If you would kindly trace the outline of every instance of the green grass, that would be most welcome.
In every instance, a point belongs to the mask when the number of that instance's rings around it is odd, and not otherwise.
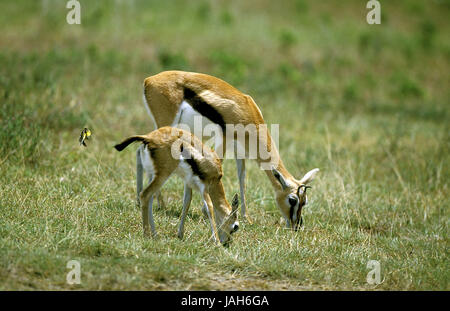
[[[82,1],[82,25],[67,25],[65,1],[0,1],[0,180],[0,289],[149,289],[162,290],[185,289],[313,289],[449,290],[449,123],[449,2],[382,1],[382,25],[367,25],[365,1],[294,1],[282,4],[272,1],[189,2],[179,1]],[[119,154],[111,147],[128,135],[151,131],[151,123],[141,102],[143,78],[171,68],[214,74],[253,96],[268,123],[280,123],[280,152],[287,167],[297,178],[313,167],[321,167],[304,214],[305,226],[295,234],[282,226],[269,182],[255,164],[249,161],[247,177],[248,212],[254,224],[243,223],[230,248],[217,247],[208,242],[209,228],[201,213],[199,196],[195,193],[182,242],[176,236],[182,201],[182,182],[174,177],[163,187],[167,208],[154,210],[160,239],[143,238],[140,211],[135,205],[135,160],[133,147]],[[235,162],[224,161],[224,183],[229,201],[238,188]],[[67,261],[74,259],[81,263],[81,285],[66,285]],[[380,261],[382,283],[375,286],[366,283],[368,260]],[[78,136],[84,125],[92,129],[93,135],[86,148],[78,146]]]

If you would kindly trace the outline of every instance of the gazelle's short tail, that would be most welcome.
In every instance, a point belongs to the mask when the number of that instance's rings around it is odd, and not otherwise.
[[[146,137],[144,136],[138,135],[134,135],[136,136],[132,136],[126,139],[122,142],[114,146],[115,149],[119,151],[121,151],[127,147],[130,144],[136,141],[140,141],[141,142],[145,141]]]

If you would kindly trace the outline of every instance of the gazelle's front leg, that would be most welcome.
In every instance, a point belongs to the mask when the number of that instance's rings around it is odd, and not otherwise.
[[[241,205],[241,217],[246,220],[250,223],[252,223],[250,219],[246,213],[245,186],[245,178],[246,174],[245,167],[245,159],[237,159],[236,157],[237,171],[239,182],[240,189]]]
[[[184,226],[185,220],[188,210],[189,209],[192,197],[192,188],[191,188],[186,184],[185,183],[184,188],[183,207],[182,212],[180,224],[179,223],[178,236],[181,240],[182,239],[184,234]]]
[[[220,244],[220,240],[218,234],[215,218],[213,206],[211,200],[209,196],[205,191],[203,195],[204,204],[206,205],[206,209],[210,223],[211,226],[212,236],[214,243],[219,244]]]

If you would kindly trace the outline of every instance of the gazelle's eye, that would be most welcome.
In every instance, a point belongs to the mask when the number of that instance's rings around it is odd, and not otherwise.
[[[289,196],[289,200],[288,198],[289,203],[292,207],[296,205],[298,201],[297,198],[293,197],[294,196]]]

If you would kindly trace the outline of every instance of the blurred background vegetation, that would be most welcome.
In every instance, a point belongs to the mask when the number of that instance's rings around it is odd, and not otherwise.
[[[104,110],[107,100],[115,103],[107,109],[118,109],[137,105],[142,79],[163,70],[174,69],[203,72],[218,76],[253,96],[268,117],[289,105],[298,104],[297,122],[308,115],[317,115],[323,121],[340,116],[347,117],[359,114],[446,123],[449,94],[448,60],[449,56],[448,23],[449,1],[416,1],[382,2],[382,25],[368,25],[365,18],[368,11],[364,1],[328,1],[324,3],[303,0],[278,2],[268,1],[118,1],[99,1],[81,2],[82,24],[76,25],[66,24],[66,1],[45,0],[41,1],[2,1],[1,39],[1,83],[4,106],[2,120],[13,114],[18,116],[14,122],[2,123],[2,133],[12,138],[11,132],[23,126],[26,118],[34,120],[29,124],[30,142],[50,128],[54,130],[76,128],[98,112],[113,113]],[[5,138],[8,147],[16,146],[17,141]],[[37,148],[24,145],[26,152]],[[146,117],[142,116],[140,125],[146,124]],[[111,127],[121,125],[112,120]],[[16,96],[23,96],[26,100],[17,100]],[[3,156],[10,148],[2,148]]]
[[[148,132],[152,129],[141,100],[143,78],[162,71],[175,69],[207,73],[223,79],[254,98],[268,123],[280,123],[280,150],[288,168],[297,176],[316,166],[323,171],[313,195],[316,208],[305,211],[308,229],[301,233],[303,250],[295,248],[295,255],[283,252],[291,246],[272,241],[276,228],[270,229],[279,217],[269,185],[252,165],[248,177],[249,209],[256,223],[244,227],[237,242],[244,261],[217,262],[214,273],[238,275],[260,281],[243,288],[262,288],[283,281],[279,288],[314,286],[321,288],[359,288],[365,286],[366,263],[371,249],[378,257],[392,259],[390,273],[381,289],[448,289],[448,219],[450,65],[449,1],[381,1],[381,25],[368,25],[366,1],[266,1],[157,1],[137,0],[81,1],[81,26],[66,23],[66,0],[0,1],[0,196],[1,280],[0,288],[64,288],[64,277],[64,262],[74,256],[85,257],[92,274],[99,268],[87,258],[98,256],[110,264],[108,257],[120,258],[134,252],[144,258],[148,247],[161,257],[148,258],[151,284],[136,279],[134,288],[186,288],[185,284],[193,281],[164,259],[165,245],[162,241],[156,246],[141,238],[139,213],[133,206],[134,191],[132,151],[124,155],[114,154],[110,146],[129,134]],[[196,243],[184,263],[205,278],[193,288],[235,288],[211,283],[197,270],[212,254]],[[160,226],[177,220],[182,187],[175,181],[168,185],[169,214],[158,220]],[[94,278],[84,288],[120,288],[130,285],[129,272],[124,272],[123,279],[102,283]],[[317,263],[309,251],[316,248],[315,233],[321,243],[337,245]],[[228,176],[225,180],[228,197],[237,190],[234,163],[224,163]],[[78,134],[85,125],[93,129],[93,138],[86,150],[77,145]],[[354,245],[362,251],[339,265],[340,245]],[[257,251],[245,253],[245,237],[253,233],[252,237],[264,237]],[[168,228],[169,244],[182,254],[187,242],[177,242]],[[200,213],[195,209],[192,220],[195,225],[201,222]],[[118,213],[124,218],[100,221]],[[263,254],[270,256],[258,265],[257,257]],[[139,245],[128,245],[130,239],[137,239]],[[161,271],[150,268],[156,260]],[[207,236],[205,224],[199,236]],[[71,214],[75,221],[63,220]],[[244,265],[251,260],[253,269]]]

